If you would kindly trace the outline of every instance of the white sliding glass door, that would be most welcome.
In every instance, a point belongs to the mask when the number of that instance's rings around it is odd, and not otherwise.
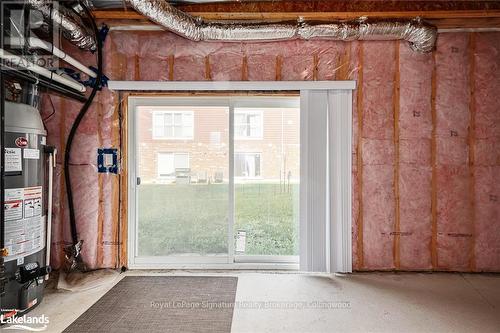
[[[133,214],[129,220],[131,249],[130,264],[136,267],[236,267],[240,264],[254,263],[260,267],[271,267],[276,264],[297,265],[299,252],[300,120],[300,97],[200,97],[191,98],[171,97],[129,97],[130,141],[129,159],[131,184],[130,209]]]

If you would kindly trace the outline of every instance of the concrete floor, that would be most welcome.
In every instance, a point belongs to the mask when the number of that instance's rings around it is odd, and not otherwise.
[[[200,273],[178,271],[172,272],[130,271],[120,275],[103,285],[90,290],[75,292],[54,291],[47,294],[42,304],[30,313],[31,317],[44,314],[50,319],[48,332],[60,332],[81,314],[125,275],[228,275],[239,277],[236,302],[274,302],[270,303],[243,303],[235,309],[231,332],[446,332],[500,332],[500,275],[488,274],[402,273],[359,273],[346,276],[315,275],[311,274],[246,272]],[[252,304],[268,305],[266,309],[252,308]],[[314,306],[331,307],[319,309]]]

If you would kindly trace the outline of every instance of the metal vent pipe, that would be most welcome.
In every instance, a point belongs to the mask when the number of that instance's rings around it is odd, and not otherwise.
[[[437,29],[418,20],[394,21],[382,21],[370,22],[365,19],[348,22],[318,23],[309,23],[301,20],[295,23],[252,23],[238,22],[224,23],[204,20],[186,13],[172,6],[165,0],[124,0],[138,12],[154,22],[179,35],[194,41],[274,41],[296,39],[324,39],[350,41],[355,40],[407,40],[414,51],[429,52],[433,50],[437,35]]]
[[[77,15],[69,9],[63,6],[56,6],[57,1],[45,0],[26,0],[26,3],[30,5],[33,8],[41,12],[45,19],[51,20],[61,28],[64,37],[79,48],[93,51],[96,50],[96,42],[90,29],[81,24]]]

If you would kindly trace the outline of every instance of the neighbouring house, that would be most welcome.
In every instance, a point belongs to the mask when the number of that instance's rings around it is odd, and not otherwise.
[[[229,111],[228,107],[154,107],[148,106],[146,112],[138,112],[138,137],[140,144],[138,148],[140,156],[138,167],[142,183],[170,183],[174,182],[211,183],[227,182],[229,177],[228,167]],[[296,182],[299,177],[299,149],[300,135],[299,131],[300,113],[298,109],[290,108],[235,108],[234,113],[234,174],[236,182]]]

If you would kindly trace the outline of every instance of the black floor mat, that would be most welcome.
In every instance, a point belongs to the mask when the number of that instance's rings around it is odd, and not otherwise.
[[[130,333],[135,332],[230,332],[232,320],[237,283],[237,277],[202,277],[186,276],[180,277],[158,276],[128,276],[123,279],[67,328],[64,332],[70,333],[91,332],[103,332],[107,333],[122,332]]]

